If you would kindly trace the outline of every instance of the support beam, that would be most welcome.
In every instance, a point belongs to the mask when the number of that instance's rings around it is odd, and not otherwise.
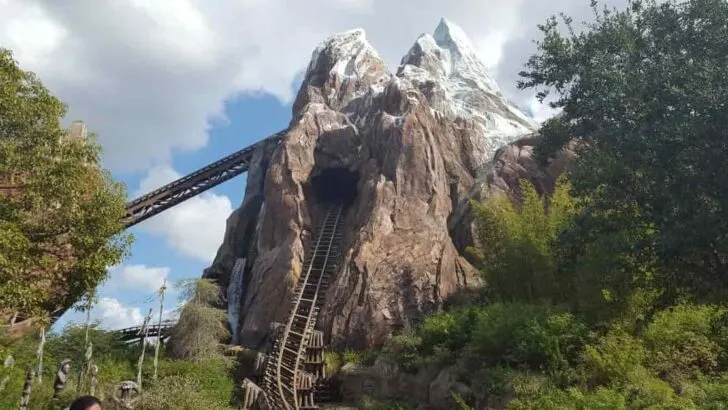
[[[279,144],[281,137],[282,131],[257,143],[241,150],[181,178],[127,203],[127,214],[123,221],[124,227],[128,228],[191,198],[224,182],[247,171],[256,149],[262,145],[272,143]]]

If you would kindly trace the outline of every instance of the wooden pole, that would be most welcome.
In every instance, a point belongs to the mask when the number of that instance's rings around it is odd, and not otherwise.
[[[138,363],[137,384],[140,390],[143,390],[142,385],[142,373],[145,350],[146,339],[148,331],[148,325],[151,319],[153,310],[150,307],[148,315],[145,318],[140,332],[142,336],[141,341],[141,352]]]
[[[87,352],[89,343],[89,333],[91,317],[91,312],[94,296],[94,292],[87,293],[86,315],[87,313],[85,328],[84,351]],[[81,384],[83,379],[85,375],[85,370],[88,365],[86,362],[82,362],[79,369],[76,390],[80,395]]]
[[[44,345],[46,340],[45,335],[45,327],[41,327],[40,338],[37,353],[37,357],[38,365],[37,374],[38,384],[42,384],[43,363],[44,349]]]
[[[96,395],[95,394],[95,389],[98,382],[97,378],[98,372],[98,368],[99,367],[94,364],[92,364],[89,368],[89,394],[92,396]]]
[[[159,291],[160,299],[160,303],[158,323],[157,339],[155,347],[155,353],[153,365],[153,380],[157,381],[158,367],[158,360],[162,337],[162,321],[164,298],[165,292],[167,288],[166,285],[166,277]]]

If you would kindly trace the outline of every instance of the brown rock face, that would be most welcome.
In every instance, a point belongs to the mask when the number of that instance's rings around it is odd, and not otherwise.
[[[423,72],[435,68],[432,58],[442,58],[453,67],[467,66],[472,56],[460,37],[450,43],[443,33],[429,49],[414,46],[397,75],[392,74],[359,29],[332,37],[316,49],[293,107],[293,118],[280,143],[260,148],[249,173],[244,203],[230,216],[224,241],[212,266],[203,274],[228,286],[236,260],[246,259],[241,292],[241,309],[230,316],[240,329],[234,341],[255,349],[265,344],[270,322],[285,319],[293,287],[301,273],[303,254],[324,214],[326,200],[347,200],[345,250],[340,267],[329,288],[318,325],[337,347],[359,348],[381,344],[394,329],[416,322],[425,314],[438,310],[449,295],[481,285],[474,269],[460,256],[447,228],[455,207],[470,196],[484,154],[492,155],[490,137],[507,138],[517,129],[530,127],[495,89],[486,88],[493,80],[481,79],[482,87],[463,94],[463,75],[455,88],[443,75],[427,80]],[[458,108],[443,113],[448,97],[455,108],[467,105],[468,101],[496,101],[492,112],[472,118]],[[498,131],[500,123],[508,123],[507,132]],[[417,72],[417,78],[408,77],[409,72]],[[431,47],[442,47],[436,54]],[[434,87],[441,91],[427,94]]]
[[[523,137],[498,150],[493,159],[485,168],[468,194],[456,207],[449,221],[450,232],[457,249],[462,253],[467,246],[474,244],[474,227],[473,217],[468,201],[472,199],[482,201],[494,195],[505,194],[518,203],[520,199],[520,180],[524,179],[532,183],[539,194],[549,193],[553,192],[557,180],[568,164],[576,156],[573,144],[553,156],[545,167],[540,165],[534,156],[534,149],[541,139],[540,135],[535,133]]]

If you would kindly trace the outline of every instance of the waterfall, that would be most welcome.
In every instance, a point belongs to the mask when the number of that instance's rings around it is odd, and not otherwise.
[[[236,259],[236,262],[232,270],[229,283],[227,289],[227,296],[228,304],[227,308],[228,314],[228,320],[231,332],[232,338],[231,344],[236,345],[239,343],[239,337],[238,332],[240,311],[242,307],[242,299],[244,292],[244,285],[243,283],[246,260],[245,258]]]

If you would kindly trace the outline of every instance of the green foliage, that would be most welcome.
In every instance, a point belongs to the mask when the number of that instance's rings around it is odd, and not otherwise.
[[[552,18],[540,27],[544,36],[522,75],[521,88],[538,88],[542,99],[553,91],[556,99],[551,105],[564,111],[542,127],[543,142],[536,151],[543,162],[556,150],[570,144],[579,154],[552,194],[541,198],[530,184],[522,180],[518,198],[496,197],[474,204],[478,248],[468,249],[486,278],[488,305],[481,301],[429,317],[418,330],[395,337],[390,348],[405,371],[416,371],[434,363],[456,367],[462,380],[469,380],[472,391],[486,407],[524,409],[724,409],[728,404],[728,279],[728,177],[721,172],[728,157],[728,116],[724,107],[728,97],[728,2],[721,0],[652,1],[629,0],[626,10],[594,9],[595,19],[578,33],[568,17]]]
[[[421,352],[426,355],[432,355],[438,350],[446,352],[450,354],[460,351],[468,344],[471,339],[472,333],[478,322],[479,316],[479,310],[474,307],[470,306],[468,307],[460,308],[447,312],[439,313],[426,318],[421,327],[419,334],[422,340],[421,348]]]
[[[148,392],[159,392],[158,396],[151,399],[155,404],[150,403],[148,408],[158,409],[186,408],[184,397],[194,401],[190,403],[208,403],[211,407],[202,406],[192,408],[229,408],[228,403],[233,393],[233,383],[230,377],[231,363],[220,358],[198,360],[194,362],[183,360],[160,360],[159,376],[161,381],[152,384]],[[194,387],[192,396],[183,395],[178,398],[172,398],[172,391],[176,392],[185,386]],[[169,399],[168,405],[173,407],[157,407],[163,403],[162,398]],[[147,379],[151,379],[151,373],[147,372]],[[173,389],[165,394],[161,392],[168,389]],[[171,406],[177,403],[177,407]]]
[[[578,356],[588,337],[586,326],[573,315],[562,309],[543,304],[533,305],[514,303],[497,303],[482,307],[472,307],[439,314],[427,318],[416,333],[406,332],[393,338],[387,351],[404,371],[414,372],[427,363],[445,363],[462,358],[468,371],[475,372],[484,365],[531,369],[550,374],[555,377],[571,377],[568,370]],[[493,373],[489,372],[491,380]]]
[[[349,363],[365,365],[369,366],[373,364],[377,357],[378,353],[376,350],[369,349],[360,351],[352,350],[345,350],[341,355],[341,363],[345,364]]]
[[[161,379],[146,390],[140,406],[145,409],[155,410],[200,409],[223,410],[232,409],[227,402],[226,396],[214,396],[209,393],[200,382],[192,377],[175,375],[166,377]]]
[[[131,236],[122,233],[120,219],[125,215],[125,193],[122,185],[113,181],[108,171],[100,169],[100,146],[91,138],[87,141],[66,141],[59,121],[66,113],[65,105],[50,93],[33,73],[22,71],[9,50],[0,48],[0,185],[4,186],[0,193],[0,307],[33,315],[44,315],[58,308],[67,308],[106,277],[107,266],[118,264],[129,248]]]
[[[422,358],[420,351],[422,341],[415,331],[406,331],[402,333],[394,336],[385,350],[385,354],[393,359],[399,366],[402,371],[414,374],[422,363]]]
[[[619,410],[628,408],[622,395],[610,389],[603,388],[599,388],[589,394],[576,389],[558,390],[552,390],[534,400],[525,401],[519,400],[514,400],[507,408],[511,410],[590,410]]]
[[[413,407],[405,404],[393,402],[386,402],[377,400],[370,397],[363,397],[357,408],[364,410],[409,410],[413,408]]]
[[[472,407],[468,405],[466,401],[458,394],[453,392],[451,392],[452,397],[455,402],[455,403],[460,410],[472,410]]]
[[[326,372],[327,375],[332,375],[336,372],[341,368],[343,364],[341,355],[337,352],[331,351],[324,351],[324,360]]]
[[[586,326],[570,313],[545,305],[530,305],[498,303],[482,308],[468,349],[476,358],[492,365],[500,365],[533,369],[556,375],[568,369],[572,359],[578,356],[587,336]]]
[[[84,356],[85,352],[84,343],[86,330],[84,326],[73,324],[68,324],[60,334],[54,333],[50,333],[47,337],[45,351],[52,356],[61,360],[67,358],[76,361],[81,360]],[[110,357],[124,357],[133,358],[136,353],[119,338],[117,334],[101,329],[98,323],[92,323],[88,332],[90,342],[93,343],[93,357],[96,361]]]
[[[501,195],[482,203],[471,201],[475,216],[479,247],[469,249],[470,253],[476,257],[482,270],[491,293],[500,299],[533,302],[540,300],[564,301],[571,295],[567,284],[558,281],[556,260],[552,245],[561,231],[570,224],[577,209],[576,203],[569,195],[570,185],[565,178],[560,178],[557,182],[554,192],[549,198],[541,198],[531,183],[526,180],[520,180],[521,206],[514,206],[506,195]]]
[[[723,167],[727,154],[728,120],[722,103],[728,99],[727,77],[728,38],[725,22],[728,17],[728,4],[723,0],[698,0],[659,2],[651,0],[630,0],[625,10],[595,10],[595,20],[587,24],[584,31],[576,33],[567,17],[561,25],[555,17],[540,27],[544,36],[538,44],[538,52],[529,59],[520,88],[541,88],[542,95],[555,91],[556,99],[551,106],[563,109],[563,115],[550,121],[542,131],[546,140],[541,153],[543,158],[573,138],[582,142],[579,160],[575,163],[571,177],[576,195],[590,203],[579,217],[579,229],[568,241],[575,256],[595,242],[616,235],[628,240],[612,242],[612,249],[627,268],[623,283],[643,281],[647,272],[664,292],[665,305],[683,292],[701,299],[723,300],[728,292],[725,278],[728,255],[728,213],[725,200],[728,184],[726,174],[714,171]]]
[[[695,306],[679,305],[669,310],[658,312],[643,334],[646,347],[650,350],[650,356],[649,367],[659,376],[671,381],[677,381],[693,377],[699,374],[712,375],[718,370],[719,360],[722,350],[719,337],[714,331],[713,322],[725,313],[725,309],[720,309],[713,306]]]
[[[600,338],[596,344],[586,346],[583,356],[583,361],[592,385],[616,385],[624,381],[643,376],[647,372],[643,365],[647,352],[641,340],[620,331],[614,331]]]
[[[202,359],[193,362],[160,358],[159,377],[156,382],[151,382],[152,364],[148,361],[143,369],[144,385],[144,409],[177,409],[192,408],[229,409],[234,387],[230,374],[232,369],[229,362],[220,358]],[[108,399],[120,381],[135,379],[138,346],[129,347],[119,344],[113,333],[94,327],[89,333],[89,338],[94,344],[94,362],[99,368],[96,396],[103,400]],[[74,355],[82,354],[84,328],[68,326],[59,334],[48,335],[44,357],[45,369],[42,384],[35,383],[31,395],[31,409],[50,409],[53,390],[53,382],[59,361],[63,358],[70,358],[77,364]],[[17,408],[26,372],[29,367],[36,365],[36,340],[32,337],[19,340],[0,338],[0,353],[13,355],[17,362],[13,369],[5,369],[0,366],[0,380],[6,375],[11,376],[4,390],[0,391],[0,408]],[[74,369],[67,381],[61,404],[66,405],[79,395],[88,391],[76,392],[76,373]],[[113,409],[109,402],[103,407]]]

